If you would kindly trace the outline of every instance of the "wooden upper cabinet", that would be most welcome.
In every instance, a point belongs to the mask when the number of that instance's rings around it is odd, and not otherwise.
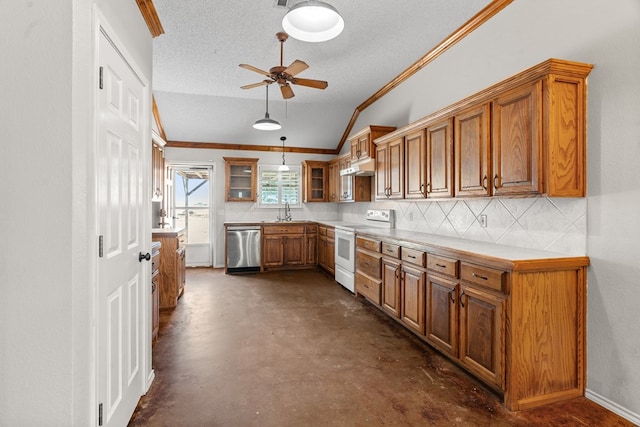
[[[542,173],[540,169],[542,165],[542,110],[542,80],[505,93],[495,99],[492,103],[492,130],[493,172],[492,183],[495,195],[521,194],[535,194],[543,192]]]
[[[302,162],[303,170],[303,200],[305,203],[312,202],[324,202],[328,201],[327,188],[328,190],[328,163],[323,161],[314,161],[306,160]]]
[[[453,197],[453,121],[450,117],[428,126],[425,131],[427,152],[426,160],[427,164],[426,172],[427,176],[426,187],[427,197]]]
[[[376,153],[374,141],[375,139],[395,130],[397,128],[386,126],[370,125],[359,131],[349,138],[350,146],[350,154],[351,162],[353,163],[374,157]]]
[[[456,196],[486,196],[491,195],[491,184],[489,183],[491,171],[490,132],[490,110],[488,102],[478,106],[474,106],[462,111],[454,117],[455,192]]]
[[[335,158],[328,163],[328,180],[327,201],[332,202],[338,202],[340,198],[340,185],[339,162],[339,158]]]
[[[375,177],[376,183],[376,199],[380,200],[393,199],[400,199],[404,197],[404,138],[400,137],[380,144],[376,147],[376,173]],[[382,157],[378,159],[378,154]]]
[[[424,130],[420,130],[405,137],[405,184],[405,199],[421,199],[427,197],[427,143]]]
[[[227,202],[246,201],[256,202],[257,197],[257,164],[259,159],[255,158],[236,158],[224,157],[225,163],[225,199]]]

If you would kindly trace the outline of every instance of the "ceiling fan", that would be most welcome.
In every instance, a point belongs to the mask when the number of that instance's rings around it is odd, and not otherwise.
[[[280,65],[272,67],[268,72],[253,66],[246,64],[240,64],[239,66],[248,70],[256,72],[270,78],[260,82],[243,86],[240,89],[249,89],[270,84],[277,82],[280,87],[283,98],[288,99],[295,96],[290,84],[299,85],[319,89],[324,89],[328,87],[328,83],[325,81],[310,79],[298,78],[294,76],[310,67],[306,63],[300,60],[295,60],[292,64],[287,67],[283,66],[283,47],[284,43],[289,37],[287,33],[283,32],[277,32],[276,37],[280,43]]]

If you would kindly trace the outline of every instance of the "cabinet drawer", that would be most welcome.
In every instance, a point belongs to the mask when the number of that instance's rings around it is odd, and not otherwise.
[[[306,233],[309,234],[313,234],[317,233],[318,229],[317,225],[306,225],[305,228]]]
[[[417,265],[421,267],[425,267],[426,263],[426,253],[423,251],[402,247],[401,252],[401,257],[402,261]]]
[[[321,236],[326,236],[327,234],[327,227],[323,226],[319,226],[318,229],[318,234]]]
[[[380,252],[381,242],[382,241],[357,236],[356,239],[356,247],[359,247],[367,249],[376,252]]]
[[[504,271],[462,262],[460,274],[462,280],[472,283],[490,288],[499,291],[504,291],[504,283],[506,275],[506,271]]]
[[[427,258],[427,268],[436,272],[449,276],[457,278],[459,269],[459,261],[454,259],[449,258],[431,254],[429,254]]]
[[[370,278],[360,273],[356,273],[355,280],[355,287],[356,293],[364,296],[376,304],[380,306],[381,300],[381,282]]]
[[[328,238],[335,238],[335,229],[333,228],[327,228],[326,230],[326,234]]]
[[[375,279],[381,279],[381,255],[377,254],[373,254],[359,250],[357,250],[356,255],[356,270],[361,272]]]
[[[284,225],[282,226],[267,226],[263,227],[263,233],[268,235],[273,234],[304,234],[305,226],[303,225]]]
[[[382,251],[383,255],[390,257],[392,257],[398,259],[400,258],[400,246],[398,245],[383,242],[382,245]]]

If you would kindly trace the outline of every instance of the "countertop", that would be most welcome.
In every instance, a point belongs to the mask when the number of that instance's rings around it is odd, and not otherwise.
[[[177,234],[184,230],[186,228],[182,227],[177,227],[175,228],[153,228],[152,230],[152,234],[158,235],[159,234],[168,234],[166,235],[173,234]]]

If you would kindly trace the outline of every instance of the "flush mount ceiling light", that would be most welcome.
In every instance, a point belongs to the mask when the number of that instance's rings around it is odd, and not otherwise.
[[[276,130],[281,128],[280,123],[273,119],[269,118],[268,107],[268,91],[269,87],[267,84],[266,89],[266,110],[265,117],[256,121],[253,125],[253,128],[260,130]]]
[[[289,167],[285,164],[285,142],[286,138],[287,137],[283,136],[279,139],[282,141],[282,166],[281,164],[278,168],[278,171],[289,171]]]
[[[294,5],[287,13],[284,17],[282,23],[283,28],[290,36],[302,41],[313,42],[320,42],[329,40],[339,35],[342,31],[344,27],[344,21],[336,9],[332,6],[324,2],[316,0],[307,0]]]

